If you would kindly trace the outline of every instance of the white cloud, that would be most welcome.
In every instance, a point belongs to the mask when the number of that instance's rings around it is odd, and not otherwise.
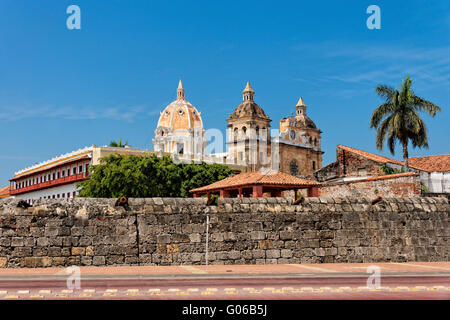
[[[147,107],[143,105],[120,107],[98,108],[65,106],[61,107],[53,106],[32,106],[28,105],[24,106],[6,106],[0,104],[0,120],[7,121],[16,121],[29,118],[54,118],[70,120],[93,120],[100,119],[119,120],[131,122],[140,116],[147,116],[159,113],[159,109],[149,111]]]

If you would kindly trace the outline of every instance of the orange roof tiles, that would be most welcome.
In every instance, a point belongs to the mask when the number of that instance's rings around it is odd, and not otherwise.
[[[417,169],[422,171],[433,172],[445,172],[450,171],[450,154],[445,155],[438,155],[419,157],[412,157],[408,159],[408,163],[411,168]]]
[[[341,145],[337,145],[337,147],[341,149],[358,155],[373,161],[384,163],[388,163],[387,162],[396,164],[401,165],[403,165],[403,162],[397,160],[382,156],[371,153],[361,150]]]
[[[298,178],[294,176],[280,172],[273,171],[263,172],[257,171],[253,172],[244,173],[229,177],[206,186],[190,190],[190,192],[195,192],[216,190],[234,187],[257,185],[274,185],[290,187],[300,187],[317,186],[321,184],[316,181]]]
[[[0,187],[0,198],[5,198],[10,196],[10,186],[5,186],[7,187]]]

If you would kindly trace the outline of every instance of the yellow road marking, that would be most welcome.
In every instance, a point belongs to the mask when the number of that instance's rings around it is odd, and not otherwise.
[[[275,290],[275,288],[269,287],[264,287],[263,290],[269,290],[270,291]]]
[[[215,292],[208,291],[204,291],[200,294],[205,295],[213,295],[214,293]]]
[[[45,296],[36,294],[35,295],[31,295],[30,298],[42,298]]]
[[[291,287],[283,287],[282,290],[287,290],[285,291],[292,290],[294,289]]]
[[[188,288],[187,291],[190,292],[197,292],[200,290],[197,288]]]
[[[28,294],[31,292],[28,290],[19,290],[18,289],[17,294]]]
[[[139,292],[139,289],[127,289],[127,292]]]
[[[284,291],[282,290],[273,290],[272,293],[284,293]]]
[[[6,299],[17,299],[20,297],[17,295],[9,295],[4,298]]]
[[[86,293],[82,293],[78,296],[81,297],[92,297],[92,294]]]
[[[42,294],[51,294],[52,291],[50,290],[39,290],[39,293]]]
[[[253,290],[249,292],[255,294],[262,293],[262,290]]]
[[[237,294],[237,291],[226,291],[225,294]]]
[[[149,289],[148,292],[160,292],[160,289],[158,288],[152,288],[154,289]]]
[[[106,292],[104,293],[115,293],[119,291],[116,289],[108,289],[104,291]]]
[[[236,289],[234,288],[224,288],[224,291],[236,291]]]
[[[177,288],[176,288],[171,288],[166,291],[171,292],[177,292],[181,290]]]
[[[102,295],[105,296],[109,296],[112,297],[117,295],[114,293],[106,292]]]
[[[180,295],[190,295],[188,294],[190,293],[186,292],[180,291],[182,292],[178,292],[175,294]]]
[[[69,296],[66,294],[56,294],[55,297],[62,298],[66,298]]]
[[[66,294],[73,293],[73,290],[69,289],[65,289],[67,290],[61,290],[61,294],[62,293]]]
[[[96,290],[94,289],[87,289],[83,290],[85,293],[95,293]]]
[[[311,291],[314,289],[311,287],[301,287],[300,289],[304,291]]]

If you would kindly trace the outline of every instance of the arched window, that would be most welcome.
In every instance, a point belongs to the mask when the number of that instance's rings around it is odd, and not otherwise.
[[[235,142],[238,138],[238,128],[234,128],[234,140]]]
[[[297,162],[296,160],[292,160],[290,163],[290,174],[294,176],[298,175],[298,167]]]

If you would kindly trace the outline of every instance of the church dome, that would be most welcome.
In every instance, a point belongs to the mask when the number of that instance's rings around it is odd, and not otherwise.
[[[296,120],[299,126],[312,129],[316,129],[316,125],[315,124],[308,116],[304,115],[305,116],[298,116],[297,115]]]
[[[192,104],[185,100],[184,89],[180,79],[179,85],[177,91],[177,99],[168,105],[161,113],[157,126],[158,128],[162,127],[174,130],[178,130],[182,129],[187,130],[197,128],[203,128],[201,114]]]
[[[268,115],[266,115],[262,108],[254,102],[254,92],[248,81],[243,93],[243,103],[236,107],[233,113],[231,114],[229,119],[235,120],[241,118],[245,117],[258,118],[269,119]]]

